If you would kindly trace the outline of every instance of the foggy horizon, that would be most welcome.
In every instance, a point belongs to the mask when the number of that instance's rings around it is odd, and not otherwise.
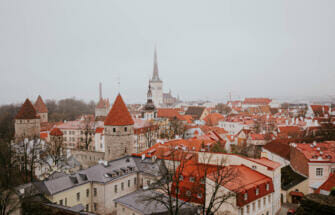
[[[335,95],[335,44],[334,40],[335,32],[335,1],[330,1],[242,1],[153,1],[57,1],[33,0],[31,1],[0,1],[0,73],[0,104],[22,103],[27,97],[34,102],[39,94],[44,99],[61,99],[73,97],[87,101],[93,100],[97,103],[99,81],[103,86],[103,96],[113,101],[119,91],[127,103],[145,103],[148,86],[153,70],[154,47],[157,46],[159,75],[163,82],[164,92],[172,91],[173,95],[187,101],[201,99],[215,101],[225,101],[231,91],[233,98],[255,97],[286,98],[317,96],[326,97]]]

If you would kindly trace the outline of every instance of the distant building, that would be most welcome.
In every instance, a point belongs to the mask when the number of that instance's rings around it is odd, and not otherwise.
[[[40,118],[40,122],[43,123],[48,122],[48,111],[47,107],[44,102],[40,95],[39,95],[34,105],[34,107],[37,112],[37,114]]]
[[[147,95],[147,101],[143,108],[142,107],[141,114],[143,119],[150,120],[157,118],[157,110],[153,102],[152,97],[152,93],[150,83],[149,84]]]
[[[108,113],[110,108],[110,104],[108,99],[103,99],[102,94],[102,85],[103,84],[99,83],[99,101],[95,109],[95,116],[96,120],[104,120]]]
[[[159,75],[157,59],[157,53],[155,48],[154,57],[154,66],[152,79],[149,82],[149,83],[151,87],[152,95],[152,99],[155,106],[158,107],[163,104],[163,82],[164,81],[160,80]]]
[[[29,139],[39,137],[40,135],[40,119],[34,107],[30,101],[29,99],[26,99],[24,103],[21,107],[15,118],[15,135],[16,139],[29,138]]]

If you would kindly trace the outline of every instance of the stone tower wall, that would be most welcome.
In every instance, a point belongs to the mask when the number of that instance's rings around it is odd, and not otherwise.
[[[16,119],[15,122],[15,137],[18,138],[23,138],[23,137],[27,138],[38,137],[39,139],[40,133],[40,119]]]
[[[108,160],[106,161],[117,159],[126,155],[129,155],[134,152],[134,132],[133,125],[129,125],[127,126],[105,126],[104,133],[105,131],[104,137],[105,135],[105,160]]]
[[[152,98],[153,102],[156,107],[159,107],[160,104],[163,104],[163,82],[159,81],[161,82],[151,81],[150,83],[152,94]]]
[[[40,116],[40,121],[41,123],[48,122],[48,113],[39,113],[36,115]]]

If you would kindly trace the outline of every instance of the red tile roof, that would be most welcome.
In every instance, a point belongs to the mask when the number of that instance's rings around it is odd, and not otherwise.
[[[310,161],[308,162],[323,163],[334,163],[335,161],[335,141],[326,141],[313,144],[315,143],[309,144],[304,143],[294,144],[295,145],[291,144],[294,148],[294,145],[298,150],[302,152],[305,157]]]
[[[35,108],[38,113],[48,113],[48,111],[47,107],[42,99],[40,95],[39,95],[34,105]]]
[[[104,100],[101,98],[100,99],[96,107],[96,108],[103,109],[104,109],[106,104]]]
[[[36,111],[34,107],[30,101],[29,99],[26,99],[24,103],[21,107],[15,118],[16,119],[35,119],[40,118],[37,115]]]
[[[290,160],[290,146],[288,144],[275,142],[276,141],[273,141],[263,146],[264,149],[270,151],[270,152],[275,154],[287,160]]]
[[[50,135],[55,136],[63,136],[63,132],[58,128],[56,127],[51,130]]]
[[[243,104],[247,104],[260,105],[268,105],[272,100],[268,98],[245,98],[245,101],[244,99]]]
[[[326,105],[311,105],[311,108],[315,115],[320,116],[318,117],[322,117],[326,114],[328,114],[329,110],[330,107]]]
[[[335,185],[335,173],[331,173],[329,176],[329,178],[314,192],[316,193],[320,193],[321,189],[322,190],[330,192],[333,187],[334,189]]]
[[[104,122],[104,125],[113,126],[119,126],[132,125],[135,123],[134,122],[129,111],[124,102],[120,94],[119,93],[117,97],[115,100],[113,105]]]
[[[46,140],[48,136],[48,133],[46,132],[40,132],[40,137],[41,139]]]
[[[218,113],[212,113],[208,115],[204,118],[204,120],[206,124],[207,125],[211,126],[215,126],[219,124],[217,123],[221,120],[224,120],[224,116]]]
[[[273,182],[271,178],[260,173],[246,166],[242,165],[237,166],[232,165],[228,167],[233,169],[236,173],[236,177],[222,185],[223,186],[231,191],[237,193],[237,206],[241,207],[264,196],[274,192]],[[207,177],[212,180],[216,180],[213,174],[211,174]],[[244,199],[244,195],[245,193],[249,194],[247,200]],[[258,195],[256,195],[256,188],[260,189]],[[267,191],[266,187],[268,183],[269,188]]]
[[[179,113],[177,109],[169,108],[159,108],[157,112],[157,117],[160,118],[167,118],[171,119],[176,117],[177,119],[181,119],[181,115]]]

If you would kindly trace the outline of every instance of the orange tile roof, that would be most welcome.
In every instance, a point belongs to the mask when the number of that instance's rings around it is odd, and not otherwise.
[[[272,100],[268,98],[244,98],[246,99],[242,102],[245,104],[261,105],[268,105]]]
[[[119,93],[117,97],[115,100],[113,105],[104,122],[104,125],[113,126],[119,126],[132,125],[134,124],[134,120],[132,119],[131,115],[120,94]]]
[[[35,119],[40,118],[37,115],[36,111],[34,107],[30,101],[29,99],[26,99],[24,103],[21,107],[15,118],[16,119]]]
[[[160,118],[167,118],[171,119],[177,117],[175,118],[181,119],[181,115],[179,113],[177,109],[169,108],[159,108],[157,112],[157,117]]]
[[[224,120],[224,116],[218,113],[212,113],[208,115],[204,118],[204,120],[206,123],[206,125],[213,126],[215,126],[219,124],[217,123],[221,120]]]
[[[313,144],[299,143],[295,144],[296,148],[303,153],[307,160],[308,159],[310,163],[311,162],[317,162],[315,163],[323,162],[334,163],[335,161],[335,141],[324,141],[326,142],[321,142]]]
[[[63,136],[63,132],[58,128],[56,127],[51,130],[50,135],[55,136]]]
[[[40,132],[40,138],[45,140],[46,138],[47,140],[48,134],[47,132]]]
[[[330,192],[333,187],[334,189],[335,185],[335,173],[331,173],[329,176],[329,178],[314,192],[316,193],[320,193],[321,189],[322,190]]]
[[[48,111],[47,107],[42,99],[40,95],[39,95],[34,105],[35,108],[38,113],[48,113]]]
[[[103,109],[104,109],[106,104],[104,100],[101,98],[100,99],[96,107],[96,108]]]
[[[227,182],[225,181],[224,187],[236,193],[237,193],[237,205],[241,207],[266,195],[270,193],[274,192],[273,182],[271,178],[256,171],[246,166],[242,165],[232,165],[227,168],[234,168],[229,170],[223,169],[222,171],[224,176],[225,171],[236,173],[236,177],[231,180]],[[212,180],[215,180],[214,172],[207,177]],[[249,194],[247,200],[244,200],[244,195],[245,193]],[[260,194],[256,195],[256,191],[257,187],[259,189],[259,193]],[[267,183],[269,185],[269,189],[267,191],[266,187]]]

